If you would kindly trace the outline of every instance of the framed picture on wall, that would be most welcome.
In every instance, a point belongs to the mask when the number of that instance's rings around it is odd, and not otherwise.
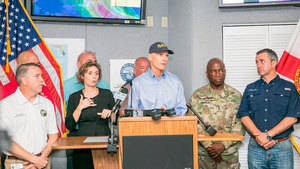
[[[44,39],[50,50],[54,56],[56,60],[60,65],[62,70],[63,75],[63,79],[65,80],[71,77],[76,73],[77,69],[76,65],[77,59],[80,53],[82,53],[85,49],[85,39],[62,38],[61,38],[46,38]]]

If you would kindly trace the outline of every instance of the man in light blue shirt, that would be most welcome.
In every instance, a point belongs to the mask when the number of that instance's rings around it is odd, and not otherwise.
[[[74,76],[64,81],[64,95],[66,106],[67,107],[69,96],[77,91],[78,91],[84,88],[83,84],[81,84],[77,79],[75,74]],[[82,65],[88,62],[96,62],[96,57],[94,52],[87,51],[80,54],[77,60],[77,68],[79,69],[81,66]],[[109,86],[107,82],[103,80],[99,80],[97,84],[97,86],[98,88],[109,89]]]
[[[127,105],[133,109],[137,109],[139,113],[138,115],[141,116],[141,110],[160,109],[170,109],[174,108],[177,116],[181,116],[185,115],[187,109],[186,106],[186,100],[185,100],[183,87],[181,82],[177,76],[169,72],[165,71],[168,61],[168,55],[174,53],[173,51],[168,49],[167,45],[161,42],[157,42],[152,44],[149,50],[148,58],[150,62],[150,69],[146,72],[133,80],[132,93],[131,95],[132,99],[132,105]]]

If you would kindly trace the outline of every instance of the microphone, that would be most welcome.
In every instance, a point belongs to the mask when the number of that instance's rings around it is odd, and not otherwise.
[[[128,89],[126,88],[121,88],[119,93],[118,91],[115,96],[116,100],[116,102],[112,109],[112,112],[116,113],[120,107],[120,103],[125,100],[126,97],[128,93]]]
[[[132,86],[132,82],[134,78],[128,81],[124,84],[121,86],[120,90],[124,88],[126,85],[130,84],[130,86]]]
[[[201,117],[200,116],[198,112],[196,112],[190,104],[186,104],[188,108],[192,111],[194,115],[196,115],[199,120],[203,125],[204,126],[206,131],[210,136],[214,136],[217,132],[213,127],[205,123]]]

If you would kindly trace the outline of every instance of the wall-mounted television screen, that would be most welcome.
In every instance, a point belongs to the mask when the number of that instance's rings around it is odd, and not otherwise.
[[[256,6],[261,6],[278,5],[300,5],[300,0],[219,0],[219,7],[239,7]]]
[[[82,22],[108,23],[117,24],[144,24],[145,20],[146,0],[26,0],[25,3],[26,8],[33,20],[52,21]]]

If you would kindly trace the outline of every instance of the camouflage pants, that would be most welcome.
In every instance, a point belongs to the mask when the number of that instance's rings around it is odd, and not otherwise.
[[[205,151],[200,151],[200,147],[199,149],[198,158],[199,159],[198,161],[199,169],[239,169],[240,167],[238,155],[238,152],[230,155],[223,155],[222,153],[222,161],[218,163],[214,161],[204,149],[203,150]]]

